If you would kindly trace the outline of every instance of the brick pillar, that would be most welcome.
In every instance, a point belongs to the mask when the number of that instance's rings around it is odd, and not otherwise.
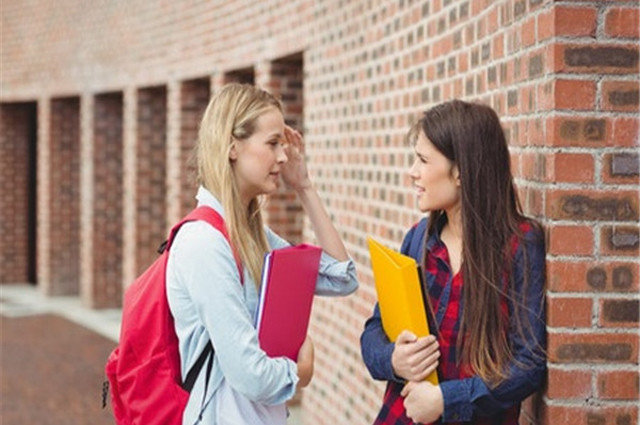
[[[166,226],[165,233],[168,233],[172,225],[181,218],[180,203],[181,190],[180,149],[181,97],[181,82],[172,79],[167,85],[166,140],[166,164],[165,181],[166,189],[165,193],[166,213]]]
[[[124,197],[123,174],[123,93],[113,93],[101,94],[95,97],[94,114],[94,129],[92,162],[94,166],[92,174],[93,193],[92,212],[92,279],[88,297],[91,305],[98,308],[119,306],[122,298],[123,258],[123,201]]]
[[[285,123],[303,133],[303,66],[302,55],[298,54],[276,61],[259,63],[256,69],[256,83],[282,100]],[[287,240],[293,243],[300,243],[302,239],[303,222],[304,216],[302,207],[294,191],[290,190],[281,182],[277,192],[269,196],[265,210],[265,221],[274,231]]]
[[[94,284],[93,277],[93,236],[94,228],[93,224],[94,202],[94,183],[93,179],[94,167],[93,155],[94,151],[94,98],[92,93],[83,93],[80,99],[80,195],[79,201],[80,205],[80,284],[79,291],[83,304],[89,306],[93,306],[93,298],[92,289]],[[99,228],[95,231],[100,232]]]
[[[50,178],[49,184],[50,242],[49,248],[51,286],[48,293],[55,295],[79,293],[80,260],[79,256],[80,238],[80,165],[80,118],[80,104],[78,97],[53,99],[51,103]]]
[[[123,243],[123,276],[122,285],[125,290],[133,281],[136,275],[136,165],[137,131],[138,92],[135,87],[130,86],[124,90],[123,127],[123,227],[122,239]]]
[[[21,282],[35,282],[35,210],[35,157],[37,122],[35,102],[28,103],[4,103],[0,105],[0,255],[2,259],[0,266],[0,283]]]
[[[50,173],[51,166],[50,162],[51,156],[51,102],[48,97],[38,98],[37,109],[38,122],[37,138],[38,142],[37,153],[37,239],[37,279],[41,292],[49,295],[52,291],[51,285],[50,262],[50,230],[51,226],[50,209],[50,182],[51,178]]]
[[[180,192],[181,212],[183,216],[196,206],[195,196],[197,189],[197,167],[195,155],[195,147],[197,142],[199,126],[210,98],[210,79],[206,78],[184,81],[181,90],[180,149],[180,176],[181,188]]]
[[[538,28],[553,38],[547,59],[550,70],[558,73],[545,89],[552,113],[546,120],[546,149],[535,160],[541,164],[542,199],[548,232],[548,282],[549,376],[543,422],[549,425],[562,423],[584,425],[600,423],[638,424],[638,318],[640,206],[638,193],[640,188],[638,147],[639,77],[638,27],[639,5],[635,2],[612,1],[600,4],[582,2],[550,6],[538,16]]]
[[[136,169],[136,230],[136,263],[135,267],[136,275],[145,270],[158,256],[157,248],[166,237],[166,202],[165,198],[166,182],[166,149],[167,127],[167,91],[165,87],[152,87],[138,90]]]

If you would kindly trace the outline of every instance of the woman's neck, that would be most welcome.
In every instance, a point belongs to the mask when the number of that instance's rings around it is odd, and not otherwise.
[[[448,233],[453,237],[461,240],[463,236],[463,230],[461,213],[461,209],[459,204],[455,205],[455,206],[445,210],[445,213],[447,217],[447,222],[445,227],[448,227]]]

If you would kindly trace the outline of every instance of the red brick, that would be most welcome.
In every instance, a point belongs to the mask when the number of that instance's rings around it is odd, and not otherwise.
[[[640,219],[638,204],[639,195],[637,191],[629,190],[619,190],[615,192],[592,190],[558,190],[547,190],[546,213],[548,217],[556,219],[580,220],[633,221]]]
[[[626,118],[622,117],[616,119],[613,124],[613,139],[612,141],[615,146],[637,146],[640,141],[639,138],[639,122],[638,118]]]
[[[594,251],[594,237],[592,228],[589,226],[554,226],[549,229],[550,234],[549,241],[549,253],[553,255],[588,256],[593,255]]]
[[[547,143],[552,146],[565,146],[598,147],[613,146],[616,141],[614,135],[614,123],[611,119],[600,116],[587,118],[568,116],[557,116],[546,119],[547,133],[552,137],[549,137]],[[628,136],[628,124],[620,131],[623,131],[621,138],[626,140]]]
[[[547,260],[547,289],[553,292],[633,292],[639,290],[638,265],[634,262],[595,262],[590,261],[576,262]]]
[[[596,30],[597,24],[596,20],[597,16],[597,12],[595,8],[585,7],[573,7],[555,6],[554,11],[555,36],[594,36]]]
[[[592,319],[593,301],[589,298],[575,298],[547,297],[548,309],[547,325],[551,327],[590,327],[592,323]]]
[[[627,400],[638,400],[639,394],[639,372],[637,371],[603,371],[598,373],[597,378],[597,396],[602,399]]]
[[[557,182],[590,183],[594,181],[594,159],[592,155],[580,153],[570,153],[561,152],[551,155],[547,161],[547,165],[554,171],[550,181]]]
[[[523,47],[529,47],[533,45],[536,41],[536,35],[535,28],[536,18],[532,17],[525,21],[522,25],[521,38]]]
[[[603,327],[614,327],[623,328],[627,327],[632,328],[637,328],[639,323],[639,302],[637,299],[627,298],[620,298],[616,299],[610,298],[600,300],[599,311],[600,312],[599,325]]]
[[[605,81],[602,85],[602,93],[601,106],[603,110],[633,112],[639,110],[639,96],[640,84],[636,81]]]
[[[628,225],[619,225],[615,226],[602,226],[600,233],[600,253],[605,256],[608,255],[623,256],[640,257],[640,252],[639,241],[640,227]]]
[[[623,184],[640,184],[639,161],[639,156],[637,153],[627,152],[620,152],[618,153],[608,153],[603,155],[602,164],[603,164],[602,175],[602,180],[604,183]]]
[[[545,40],[550,38],[555,35],[555,28],[554,23],[555,17],[554,12],[551,8],[550,10],[544,11],[539,14],[537,18],[537,39],[539,43]]]
[[[551,332],[548,336],[548,362],[553,363],[566,363],[623,364],[638,364],[638,333],[606,333],[576,334]]]
[[[556,43],[552,48],[554,59],[554,71],[559,72],[582,73],[623,74],[637,74],[639,70],[638,55],[638,50],[637,45],[629,44],[610,44],[594,43],[589,45]]]
[[[637,425],[637,418],[638,410],[637,406],[626,406],[622,407],[614,406],[602,406],[592,407],[572,406],[552,405],[544,407],[544,415],[542,425]]]
[[[640,37],[640,31],[638,23],[639,19],[639,11],[637,7],[635,8],[613,8],[607,11],[605,18],[605,32],[608,36],[615,37],[623,37],[636,38]]]
[[[555,83],[554,91],[555,103],[556,108],[560,109],[583,110],[592,110],[595,104],[596,90],[596,86],[595,81],[589,80],[567,80],[557,79]]]
[[[548,371],[548,386],[546,395],[551,399],[566,399],[587,398],[592,396],[592,387],[591,383],[592,375],[591,371],[577,370],[563,370],[551,367]]]

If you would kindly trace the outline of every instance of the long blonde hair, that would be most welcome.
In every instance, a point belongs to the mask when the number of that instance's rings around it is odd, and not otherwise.
[[[257,287],[260,283],[263,259],[269,249],[264,231],[259,199],[253,198],[246,209],[243,204],[237,187],[233,169],[229,156],[234,141],[247,139],[255,132],[256,120],[263,114],[274,108],[282,112],[281,103],[271,94],[259,88],[250,85],[233,83],[224,86],[216,92],[209,102],[200,125],[199,136],[196,150],[197,154],[198,181],[218,198],[224,209],[225,221],[232,245],[237,251],[244,266],[248,268]]]

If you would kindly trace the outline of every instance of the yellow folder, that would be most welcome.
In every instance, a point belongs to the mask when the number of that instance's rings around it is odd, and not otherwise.
[[[368,242],[375,284],[382,321],[383,328],[390,341],[395,341],[403,330],[408,330],[420,337],[429,335],[429,331],[417,265],[413,258],[402,254],[383,245],[369,237]],[[439,380],[435,371],[425,379],[437,386]]]

